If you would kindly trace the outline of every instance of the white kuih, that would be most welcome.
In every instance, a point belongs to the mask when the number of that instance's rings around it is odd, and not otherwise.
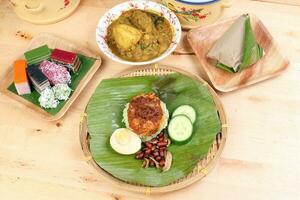
[[[71,89],[67,84],[58,84],[56,85],[52,88],[52,89],[54,93],[55,98],[57,98],[59,100],[66,100],[68,99],[70,95],[72,90]]]
[[[41,95],[38,100],[39,100],[40,106],[44,108],[56,108],[59,103],[59,101],[55,98],[54,93],[51,89],[51,88],[48,87],[42,91],[41,94]]]

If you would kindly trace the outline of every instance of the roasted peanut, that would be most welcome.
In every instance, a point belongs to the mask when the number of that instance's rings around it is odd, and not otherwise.
[[[162,147],[166,147],[167,145],[167,143],[165,142],[159,142],[158,141],[157,146]]]
[[[156,156],[155,159],[157,161],[159,161],[163,159],[159,156]]]
[[[162,168],[165,164],[165,160],[160,160],[159,163],[159,164]]]
[[[155,150],[153,153],[153,156],[159,156],[160,155],[159,151]]]
[[[141,159],[144,157],[144,153],[142,152],[138,152],[136,155],[136,159],[140,160]]]
[[[153,145],[149,142],[146,142],[145,144],[148,148],[152,148]]]
[[[150,141],[145,142],[143,147],[142,150],[136,153],[135,158],[139,160],[143,159],[144,161],[142,166],[147,168],[148,167],[152,167],[163,168],[166,164],[166,150],[169,143],[167,136],[162,131],[158,136]]]
[[[165,146],[161,147],[160,146],[160,150],[166,150],[167,147]]]
[[[163,156],[164,158],[165,154],[164,150],[160,150],[159,154],[162,158]]]
[[[145,154],[150,154],[151,153],[151,149],[147,149],[146,151],[145,149]]]

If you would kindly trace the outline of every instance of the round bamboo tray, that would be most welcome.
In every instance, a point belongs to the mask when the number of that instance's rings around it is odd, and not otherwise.
[[[87,126],[86,113],[81,116],[80,127],[80,141],[82,149],[88,163],[90,163],[99,173],[102,178],[118,187],[134,192],[143,193],[147,195],[153,194],[157,194],[169,192],[181,189],[190,185],[195,182],[204,178],[212,169],[215,166],[216,162],[219,158],[225,144],[226,139],[227,135],[228,127],[224,110],[219,98],[213,89],[209,85],[206,81],[197,76],[184,71],[180,69],[166,66],[162,66],[154,65],[155,66],[138,67],[132,68],[118,75],[117,77],[132,77],[136,76],[159,75],[164,75],[176,72],[186,75],[202,84],[208,88],[213,97],[222,124],[222,128],[221,132],[217,134],[215,139],[209,150],[207,156],[200,160],[197,165],[192,172],[185,177],[167,186],[161,187],[150,187],[139,185],[134,185],[120,180],[114,177],[101,168],[95,161],[92,157],[89,146],[89,142],[90,138],[89,134],[87,130]]]

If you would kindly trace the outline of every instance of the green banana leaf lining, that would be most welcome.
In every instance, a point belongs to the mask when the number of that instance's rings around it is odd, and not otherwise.
[[[176,73],[168,75],[160,76],[151,76],[124,78],[119,78],[103,80],[96,89],[87,107],[87,118],[88,130],[91,136],[90,143],[90,149],[94,159],[100,167],[113,176],[121,180],[134,184],[159,187],[168,185],[177,180],[184,177],[190,173],[201,159],[206,155],[215,138],[217,133],[221,131],[221,124],[212,95],[206,87],[194,80],[186,76]],[[184,145],[179,145],[171,144],[168,149],[173,154],[173,162],[170,170],[162,173],[158,169],[152,168],[145,169],[141,167],[142,161],[134,159],[134,155],[125,156],[117,153],[110,146],[109,141],[111,134],[118,128],[125,127],[122,117],[122,112],[126,103],[130,101],[133,97],[142,93],[155,92],[166,105],[171,115],[178,106],[185,104],[192,105],[195,109],[197,114],[197,118],[194,124],[193,136],[190,142]]]

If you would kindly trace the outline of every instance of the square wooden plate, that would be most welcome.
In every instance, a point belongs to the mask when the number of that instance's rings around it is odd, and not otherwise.
[[[251,25],[257,41],[264,49],[264,56],[254,65],[238,73],[231,74],[211,64],[207,59],[206,55],[216,41],[223,35],[239,16],[236,16],[228,19],[205,27],[193,29],[188,33],[187,38],[200,63],[214,88],[222,92],[227,92],[239,89],[246,86],[265,80],[280,74],[282,72],[288,67],[289,63],[288,59],[283,56],[280,52],[279,49],[270,33],[263,24],[256,16],[251,14]]]
[[[55,36],[48,34],[40,34],[32,39],[26,50],[30,50],[38,47],[42,45],[47,44],[50,49],[59,48],[68,51],[70,51],[81,54],[88,57],[92,57],[96,59],[94,63],[89,70],[81,80],[65,104],[60,110],[59,112],[53,115],[50,114],[43,109],[11,91],[7,89],[13,82],[13,68],[9,67],[7,74],[1,82],[1,92],[12,99],[23,109],[32,113],[37,114],[45,119],[49,121],[54,121],[60,119],[67,111],[75,100],[79,95],[101,65],[101,58],[93,53],[87,49],[82,48],[78,47],[70,42]],[[23,57],[22,55],[18,58]]]

